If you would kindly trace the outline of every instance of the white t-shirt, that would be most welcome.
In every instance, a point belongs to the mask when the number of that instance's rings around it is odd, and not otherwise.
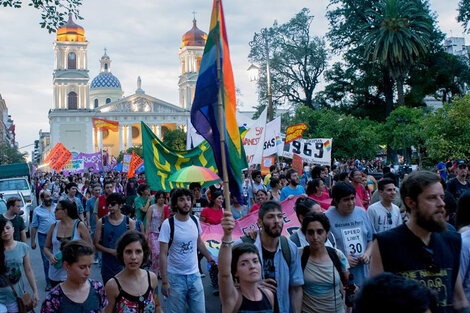
[[[175,274],[186,275],[194,274],[198,272],[197,244],[197,240],[201,230],[199,223],[196,225],[190,216],[187,221],[182,222],[175,218],[174,219],[174,232],[173,241],[169,249],[169,252],[167,260],[167,272]],[[158,239],[160,242],[169,243],[170,237],[170,230],[169,219],[167,219],[163,222]]]
[[[400,210],[397,205],[392,203],[392,208],[390,212],[386,209],[380,201],[370,205],[367,211],[368,214],[374,229],[376,233],[378,233],[389,230],[398,226],[402,224],[402,220]]]

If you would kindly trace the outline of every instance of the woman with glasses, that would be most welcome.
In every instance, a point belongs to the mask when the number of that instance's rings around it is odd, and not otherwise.
[[[52,225],[47,236],[44,248],[44,254],[48,257],[50,262],[49,271],[49,278],[51,282],[51,286],[54,287],[65,280],[67,277],[67,272],[62,266],[62,259],[61,244],[66,240],[76,240],[81,239],[86,242],[91,243],[90,235],[86,226],[79,218],[76,204],[69,200],[60,200],[55,209],[55,219],[58,221]]]
[[[145,228],[151,252],[152,262],[151,270],[157,275],[159,275],[160,244],[158,241],[160,227],[163,222],[164,218],[164,209],[166,197],[163,191],[160,190],[156,192],[155,197],[156,203],[150,206],[147,212],[146,226]]]
[[[330,224],[328,219],[323,213],[311,212],[306,215],[302,222],[302,231],[305,235],[309,245],[304,247],[301,253],[301,263],[304,275],[304,293],[302,307],[302,312],[329,313],[341,313],[345,312],[341,286],[346,287],[349,275],[348,270],[349,266],[346,258],[340,250],[325,246],[330,228]]]

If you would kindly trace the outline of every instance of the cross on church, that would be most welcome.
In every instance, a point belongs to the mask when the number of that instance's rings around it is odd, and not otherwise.
[[[107,48],[104,48],[104,54],[107,55]]]
[[[193,11],[192,13],[193,15],[193,19],[195,20],[196,11]]]

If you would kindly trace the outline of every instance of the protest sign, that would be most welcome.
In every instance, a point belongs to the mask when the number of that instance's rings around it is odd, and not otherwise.
[[[278,155],[282,154],[283,143],[281,137],[281,119],[282,118],[278,117],[270,122],[266,124],[266,128],[265,137],[263,148],[264,148],[263,152],[263,156],[269,156],[274,154],[278,154]]]
[[[281,202],[284,226],[283,225],[282,235],[289,237],[301,226],[298,220],[294,208],[295,202],[299,196],[295,197]],[[259,230],[259,227],[257,223],[258,217],[258,212],[255,211],[240,219],[235,221],[235,227],[232,234],[232,240],[236,241],[242,236],[252,230]],[[201,239],[205,242],[206,246],[219,249],[221,243],[221,239],[223,235],[223,230],[221,225],[212,225],[200,222],[202,230]]]
[[[256,164],[261,164],[263,153],[265,135],[266,123],[267,110],[265,109],[258,118],[259,119],[254,120],[242,115],[237,116],[237,119],[242,137],[242,140],[249,167],[250,166]]]
[[[300,123],[302,124],[298,124],[287,127],[286,132],[285,144],[287,144],[297,139],[302,138],[302,136],[303,132],[307,129],[307,125],[304,123]]]
[[[64,147],[61,143],[57,143],[53,150],[51,152],[48,156],[48,160],[49,166],[57,172],[60,172],[66,164],[70,161],[72,157],[72,153]]]
[[[122,168],[122,173],[128,173],[129,171],[130,166],[132,158],[132,154],[126,153],[123,155]]]
[[[293,154],[292,163],[292,168],[297,169],[299,177],[300,176],[303,174],[303,161],[301,156],[297,154]]]
[[[81,159],[74,159],[76,160],[71,160],[66,164],[62,170],[64,171],[68,171],[68,172],[73,174],[76,173],[83,173],[84,169],[84,161]]]
[[[284,149],[283,156],[292,159],[294,154],[300,155],[305,162],[318,164],[321,165],[331,165],[331,161],[332,139],[316,138],[318,139],[297,139],[291,142],[292,143],[285,144]]]
[[[131,156],[131,160],[129,166],[128,175],[128,179],[133,177],[136,170],[138,168],[142,165],[144,161],[133,151]]]
[[[102,157],[100,152],[96,152],[98,153],[80,153],[74,158],[77,160],[81,159],[84,163],[84,170],[89,171],[91,170],[93,173],[97,173],[103,170],[102,163]]]
[[[261,165],[261,174],[265,176],[266,175],[270,173],[270,166],[275,164],[275,157],[263,157]]]

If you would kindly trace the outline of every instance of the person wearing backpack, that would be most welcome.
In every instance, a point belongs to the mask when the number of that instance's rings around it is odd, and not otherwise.
[[[301,256],[301,264],[305,282],[303,293],[302,312],[309,313],[345,313],[344,302],[341,291],[341,285],[347,286],[349,274],[348,271],[349,266],[346,257],[340,250],[325,246],[330,227],[329,220],[323,213],[311,212],[304,217],[301,228],[309,244],[302,249]]]
[[[192,206],[193,194],[187,189],[176,189],[172,192],[171,201],[171,207],[175,215],[165,220],[162,225],[158,239],[160,243],[160,269],[162,280],[162,292],[163,296],[167,297],[166,312],[173,313],[192,312],[197,313],[205,313],[205,302],[204,291],[201,278],[198,267],[198,259],[197,254],[198,248],[208,261],[214,265],[215,261],[206,248],[200,236],[202,231],[197,218],[190,214]],[[184,309],[187,305],[189,310]]]
[[[300,313],[301,309],[303,292],[302,287],[304,283],[300,260],[300,255],[298,249],[294,243],[281,235],[284,225],[282,207],[278,202],[270,200],[263,203],[258,212],[258,225],[262,228],[254,240],[246,236],[241,237],[237,244],[244,242],[253,242],[259,252],[262,265],[262,277],[264,285],[271,283],[276,286],[276,294],[280,313]]]
[[[119,238],[128,230],[135,230],[135,221],[122,214],[121,210],[125,200],[121,193],[112,193],[106,197],[106,205],[108,209],[108,215],[103,216],[96,224],[94,239],[94,245],[97,250],[102,252],[102,260],[101,273],[104,284],[123,269],[122,265],[116,257],[116,244]]]

